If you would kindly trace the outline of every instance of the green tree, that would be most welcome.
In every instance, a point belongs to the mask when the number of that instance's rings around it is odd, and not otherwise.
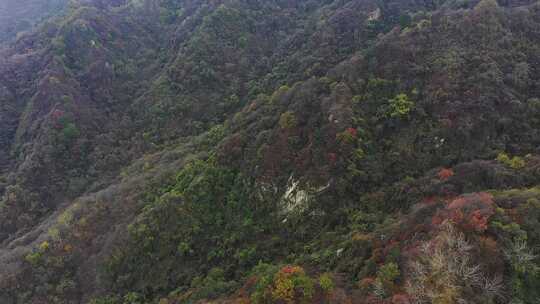
[[[393,98],[389,100],[389,109],[388,116],[393,117],[401,118],[408,117],[411,111],[415,104],[409,98],[406,94],[400,93]]]

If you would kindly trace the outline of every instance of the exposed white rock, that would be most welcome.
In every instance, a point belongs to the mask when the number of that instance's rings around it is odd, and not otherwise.
[[[377,20],[381,17],[381,12],[380,8],[377,8],[376,10],[369,13],[368,16],[368,21],[372,21]]]
[[[293,213],[300,213],[306,210],[309,206],[309,204],[312,200],[315,197],[323,191],[327,189],[330,185],[329,183],[321,187],[316,188],[308,184],[302,183],[291,175],[289,178],[287,185],[288,185],[286,190],[281,198],[280,203],[283,212],[287,215]]]

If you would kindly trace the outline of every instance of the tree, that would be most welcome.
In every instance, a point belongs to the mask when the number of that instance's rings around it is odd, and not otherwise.
[[[414,102],[410,100],[408,96],[404,93],[400,93],[393,98],[388,101],[390,106],[388,114],[391,117],[401,118],[408,117],[411,111],[414,106]]]
[[[293,112],[289,111],[282,113],[279,120],[279,124],[282,129],[291,129],[296,127],[297,125],[297,121],[295,116]]]

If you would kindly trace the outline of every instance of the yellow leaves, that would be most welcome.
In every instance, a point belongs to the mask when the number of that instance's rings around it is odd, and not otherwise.
[[[397,95],[394,98],[389,100],[390,107],[389,116],[393,118],[393,117],[397,117],[401,118],[404,117],[408,117],[409,114],[414,106],[414,102],[410,100],[408,96],[406,94],[402,93]]]
[[[68,226],[70,225],[73,219],[73,215],[71,211],[69,210],[67,210],[61,214],[58,218],[57,221],[59,225]]]
[[[282,129],[291,129],[296,127],[297,125],[296,117],[295,116],[293,112],[289,111],[282,113],[279,120],[279,124]]]
[[[41,243],[39,247],[40,251],[45,252],[43,251],[47,251],[50,247],[50,246],[49,242],[45,241]]]
[[[294,303],[294,285],[292,280],[281,275],[278,275],[278,276],[275,282],[275,286],[273,292],[272,290],[272,295],[275,300],[282,300],[286,302],[287,303]]]
[[[497,157],[497,161],[513,169],[520,169],[524,168],[526,164],[522,157],[515,156],[511,158],[507,153],[501,152],[503,153],[499,153]]]
[[[303,268],[299,266],[290,266],[290,265],[282,268],[274,277],[274,282],[271,294],[273,299],[276,301],[282,301],[288,304],[301,303],[308,302],[313,297],[314,289],[314,285],[312,279],[308,276],[306,274]]]
[[[42,260],[43,254],[50,249],[50,244],[48,241],[44,241],[38,246],[38,250],[34,250],[33,252],[28,253],[25,257],[26,261],[34,266],[38,265]]]
[[[64,250],[67,254],[68,253],[72,252],[73,248],[74,247],[70,244],[66,244],[65,246],[64,244]]]
[[[330,293],[334,290],[335,286],[334,282],[330,274],[326,273],[323,273],[319,278],[319,284],[325,293],[329,294]]]
[[[353,234],[352,239],[352,240],[358,242],[365,241],[369,241],[373,238],[368,234],[357,232]]]

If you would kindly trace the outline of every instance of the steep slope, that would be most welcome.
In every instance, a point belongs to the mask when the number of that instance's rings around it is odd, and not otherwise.
[[[0,3],[0,42],[7,40],[12,40],[21,32],[31,30],[35,24],[61,12],[68,2],[64,0],[10,0],[5,0]]]
[[[5,60],[0,73],[6,78],[5,84],[7,95],[3,117],[8,118],[2,136],[7,145],[2,146],[3,166],[9,180],[16,181],[13,186],[7,189],[7,196],[15,197],[15,206],[6,211],[27,214],[23,217],[7,217],[2,222],[5,231],[9,233],[25,227],[62,201],[79,195],[99,174],[116,168],[122,160],[99,162],[108,151],[99,151],[105,146],[114,149],[106,140],[121,140],[120,135],[112,135],[113,127],[121,126],[122,114],[117,110],[130,96],[124,87],[139,82],[137,77],[127,75],[121,58],[131,58],[134,62],[149,54],[138,53],[138,43],[143,43],[149,51],[159,43],[152,36],[151,29],[143,29],[144,23],[138,26],[129,23],[129,32],[123,32],[128,24],[118,16],[110,16],[92,7],[82,7],[72,12],[69,18],[57,23],[48,24],[45,30],[19,39],[12,48],[5,51]],[[151,77],[151,72],[141,68],[140,77]],[[113,39],[114,35],[121,36],[124,41]]]
[[[0,48],[0,267],[0,303],[193,303],[211,300],[221,303],[509,303],[535,303],[539,297],[538,242],[540,155],[540,3],[532,1],[287,1],[88,1],[76,3],[62,16]]]

